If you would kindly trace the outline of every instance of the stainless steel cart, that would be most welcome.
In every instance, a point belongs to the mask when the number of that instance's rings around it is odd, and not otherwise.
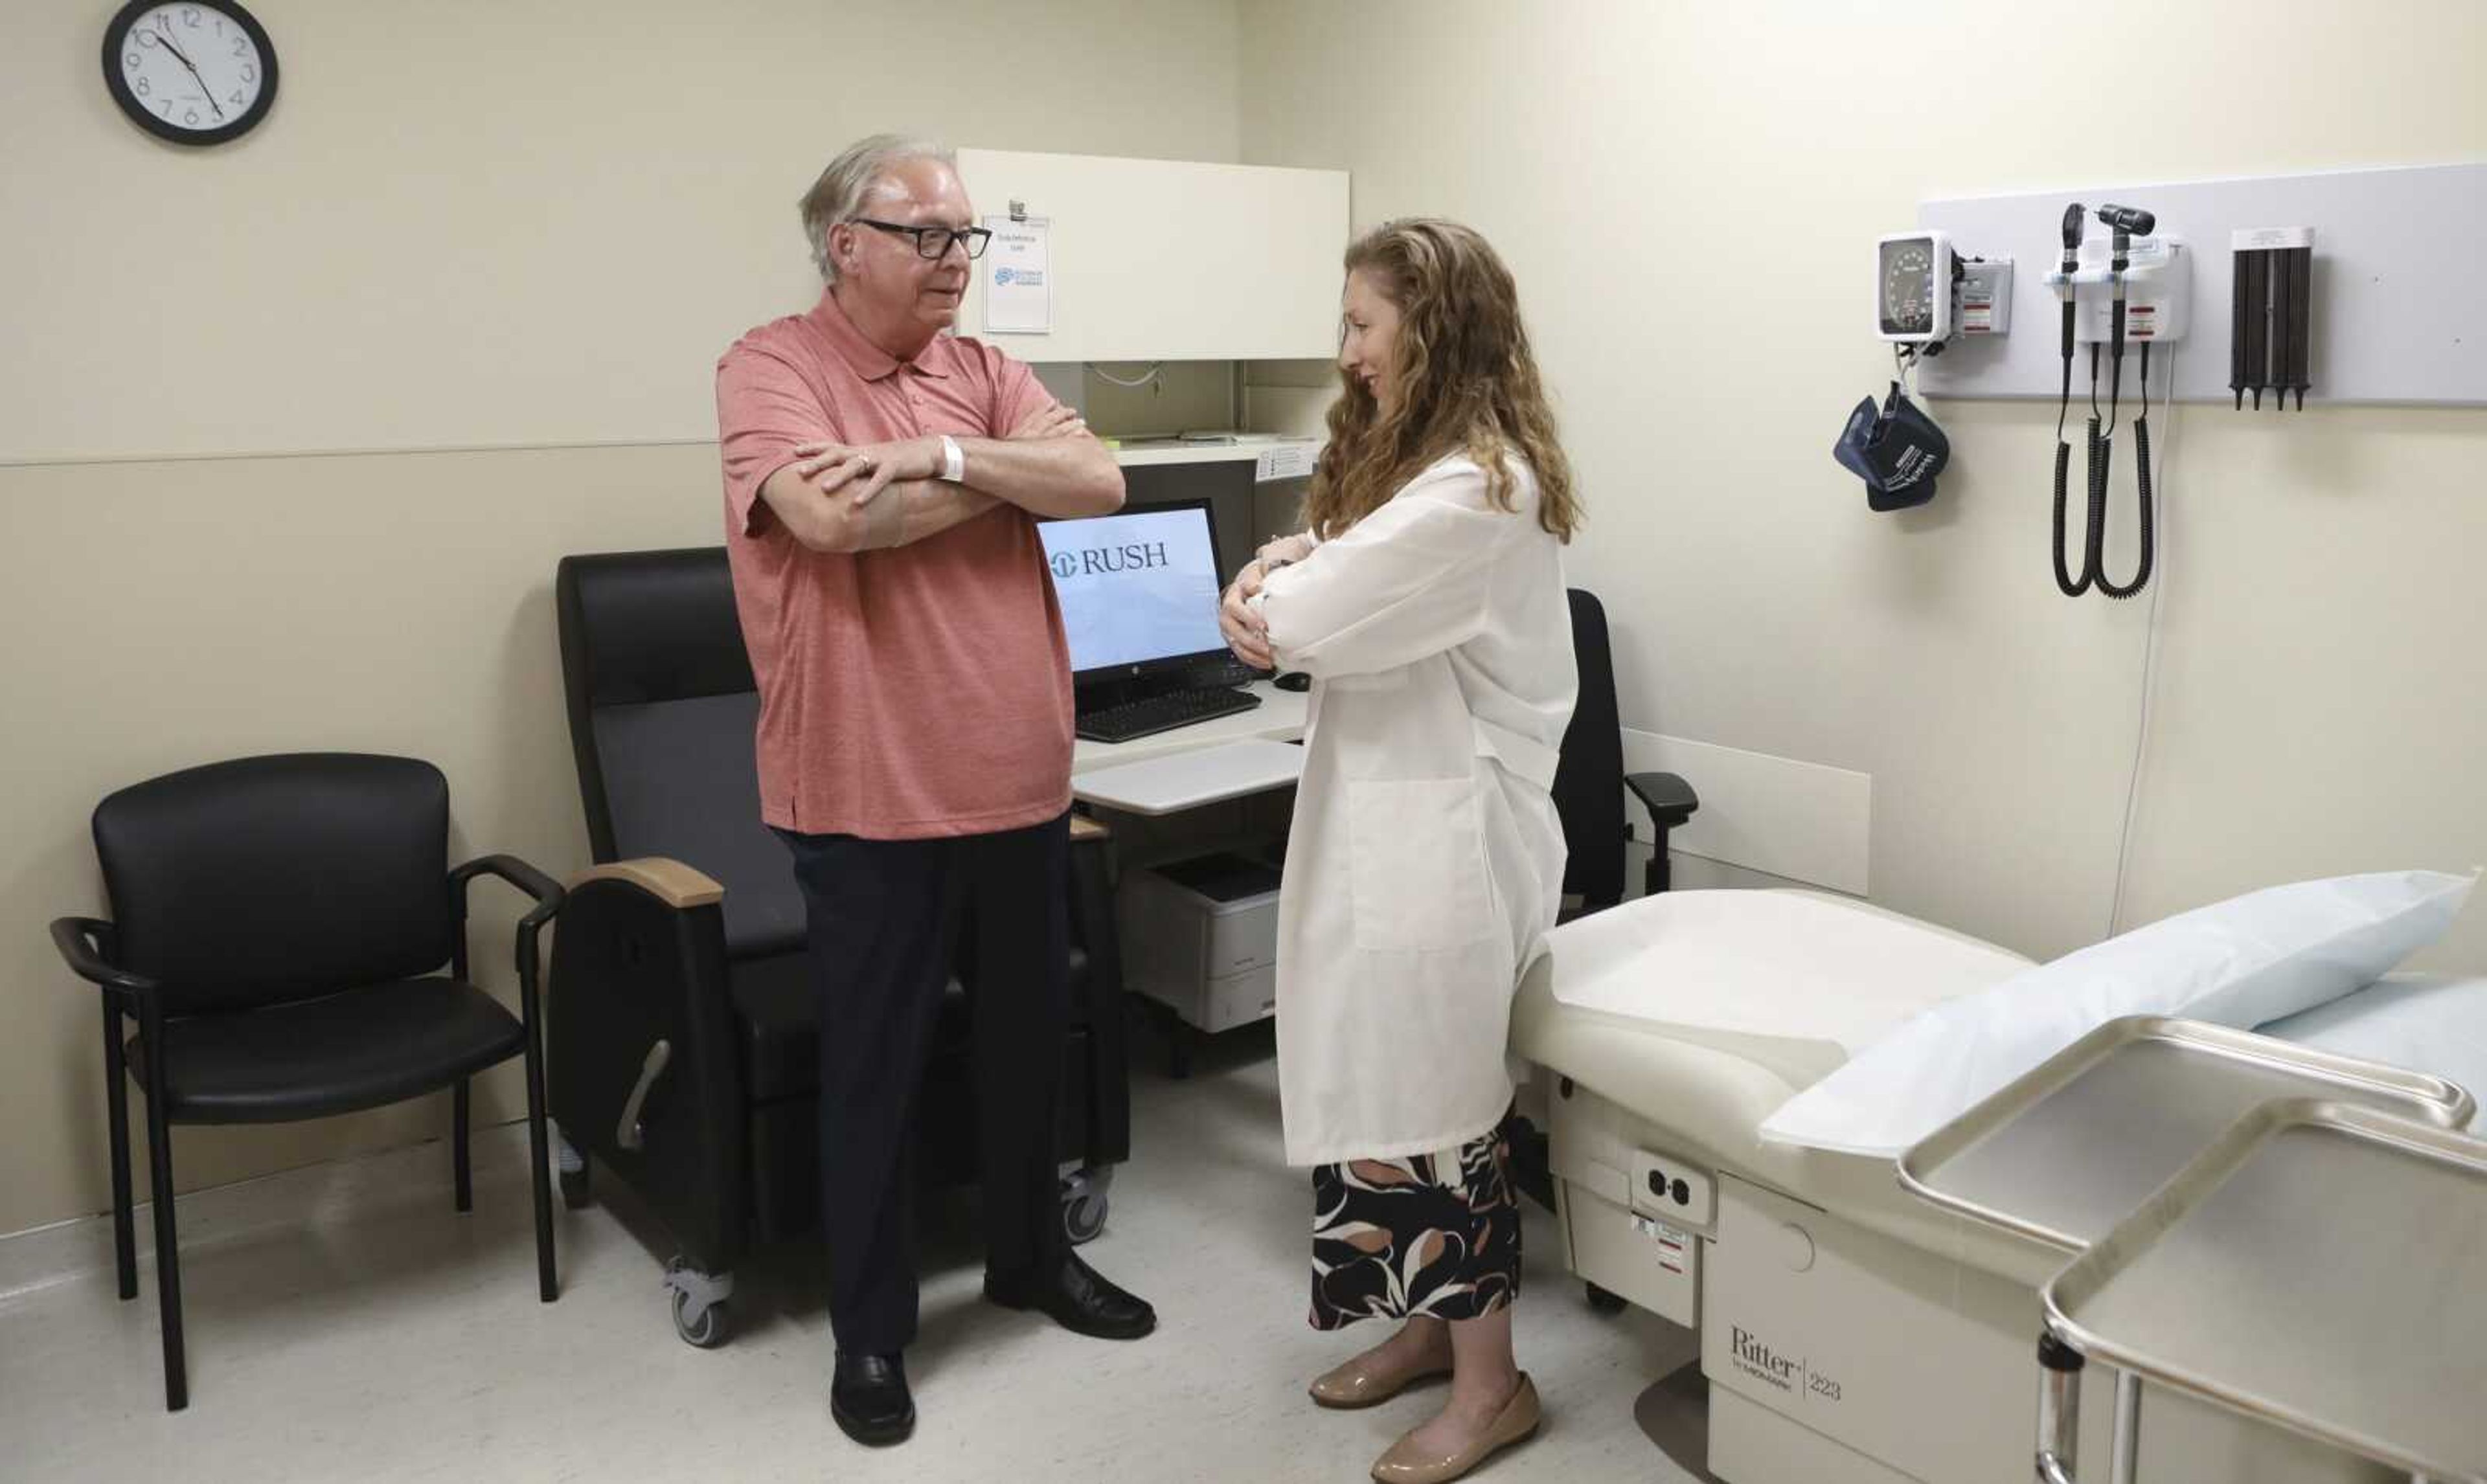
[[[2184,1020],[2137,1016],[2106,1024],[1907,1151],[1899,1164],[1902,1184],[1937,1206],[2079,1257],[2242,1120],[2269,1104],[2312,1099],[2370,1110],[2437,1130],[2459,1127],[2476,1109],[2468,1092],[2441,1079],[2323,1053],[2244,1031]],[[2081,1355],[2058,1334],[2041,1342],[2040,1479],[2068,1479],[2070,1440],[2077,1424]],[[2118,1367],[2110,1475],[2115,1484],[2132,1484],[2137,1467],[2141,1378],[2135,1369]]]
[[[2056,1347],[2411,1474],[2419,1484],[2487,1484],[2487,1141],[2341,1102],[2284,1101],[2255,1109],[2044,1288],[2049,1338]],[[2041,1446],[2042,1478],[2075,1479],[2074,1429],[2066,1424]]]

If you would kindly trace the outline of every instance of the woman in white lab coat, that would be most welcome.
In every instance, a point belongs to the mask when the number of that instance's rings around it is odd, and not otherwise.
[[[1372,1405],[1419,1380],[1451,1374],[1448,1404],[1374,1466],[1383,1481],[1446,1481],[1536,1429],[1539,1400],[1512,1355],[1511,1307],[1519,1281],[1520,1216],[1501,1130],[1514,1093],[1504,1053],[1512,990],[1556,917],[1565,851],[1550,785],[1578,688],[1559,553],[1580,517],[1506,268],[1479,234],[1448,221],[1388,223],[1352,245],[1346,259],[1340,395],[1306,502],[1306,532],[1267,545],[1225,593],[1220,619],[1240,657],[1312,676],[1304,760],[1280,893],[1277,1012],[1282,1110],[1289,1163],[1316,1166],[1312,1322],[1324,1330],[1377,1316],[1404,1322],[1395,1334],[1316,1381],[1313,1398],[1331,1407]]]

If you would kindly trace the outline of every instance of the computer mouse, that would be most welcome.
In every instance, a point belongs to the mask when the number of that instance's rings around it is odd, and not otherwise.
[[[1280,673],[1274,676],[1272,683],[1279,690],[1298,692],[1308,691],[1312,677],[1302,673]]]

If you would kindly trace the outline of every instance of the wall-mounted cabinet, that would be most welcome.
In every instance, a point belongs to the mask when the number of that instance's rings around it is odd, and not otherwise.
[[[989,303],[1003,258],[995,251],[979,263],[960,326],[1024,362],[1282,360],[1329,357],[1336,352],[1341,257],[1348,235],[1349,178],[1344,172],[963,149],[958,163],[981,221],[1009,216],[1014,203],[1046,226],[1050,329],[1047,334],[992,330]]]

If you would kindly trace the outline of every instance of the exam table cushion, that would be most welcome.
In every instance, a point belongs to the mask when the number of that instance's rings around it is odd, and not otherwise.
[[[2128,1015],[2166,1014],[2249,1029],[2324,1004],[2368,985],[2445,930],[2464,903],[2475,877],[2410,870],[2335,878],[2271,888],[2152,923],[1926,1010],[1790,1100],[1760,1125],[1764,1141],[1871,1156],[1895,1156],[2100,1025]]]
[[[2401,974],[2389,976],[2360,993],[2258,1027],[2264,1034],[2317,1049],[2445,1078],[2477,1097],[2487,1093],[2487,976],[2457,976]],[[2482,1126],[2482,1118],[2473,1116],[2473,1127]]]

